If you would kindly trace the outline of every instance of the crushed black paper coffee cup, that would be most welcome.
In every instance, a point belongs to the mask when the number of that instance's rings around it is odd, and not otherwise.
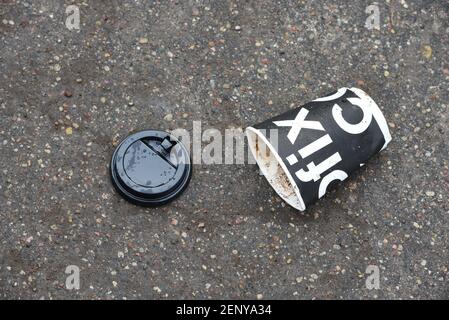
[[[381,111],[373,99],[360,89],[354,88],[342,88],[326,97],[320,98],[261,123],[247,128],[246,133],[250,149],[256,161],[265,177],[282,199],[295,208],[302,211],[308,206],[324,196],[331,183],[345,180],[350,174],[365,164],[368,159],[385,148],[391,139],[387,123]]]

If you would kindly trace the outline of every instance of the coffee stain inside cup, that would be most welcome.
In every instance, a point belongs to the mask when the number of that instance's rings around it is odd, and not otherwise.
[[[246,132],[250,149],[260,169],[269,183],[274,189],[280,197],[290,205],[299,210],[304,210],[304,206],[298,190],[295,186],[292,177],[289,178],[289,173],[279,156],[277,155],[275,147],[256,129],[249,127]]]

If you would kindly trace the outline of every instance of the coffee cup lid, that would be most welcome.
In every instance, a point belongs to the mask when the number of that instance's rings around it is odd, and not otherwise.
[[[117,147],[112,157],[110,165],[110,171],[113,185],[120,194],[127,200],[135,204],[145,206],[157,206],[170,202],[182,193],[189,183],[192,172],[192,168],[189,153],[183,144],[173,136],[166,132],[154,130],[145,130],[131,135],[124,139]]]

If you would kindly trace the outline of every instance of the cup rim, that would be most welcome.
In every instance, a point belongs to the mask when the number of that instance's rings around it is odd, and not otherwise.
[[[245,131],[248,141],[248,145],[251,151],[254,158],[263,174],[272,187],[281,198],[291,206],[297,210],[304,211],[306,207],[305,206],[304,201],[301,195],[299,188],[287,168],[287,167],[282,159],[279,155],[276,149],[264,135],[259,130],[252,127],[247,127]],[[261,162],[258,156],[253,144],[253,140],[250,134],[254,134],[263,141],[270,151],[274,156],[278,164],[281,168],[283,172],[286,176],[295,193],[296,197],[298,201],[296,206],[284,196],[277,186],[272,183],[272,179],[268,179],[268,173],[265,167]]]

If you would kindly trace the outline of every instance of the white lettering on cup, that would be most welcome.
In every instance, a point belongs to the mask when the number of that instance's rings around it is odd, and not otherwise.
[[[327,134],[322,137],[309,144],[298,151],[301,156],[303,159],[309,156],[323,148],[333,142],[332,141],[332,140],[328,134]]]
[[[318,198],[319,198],[323,197],[327,190],[328,185],[333,181],[337,180],[341,181],[345,180],[348,176],[349,175],[345,172],[341,170],[334,170],[325,176],[320,183],[319,187]]]
[[[338,163],[342,160],[340,154],[337,152],[316,166],[313,161],[307,164],[308,171],[304,171],[304,169],[300,169],[295,173],[298,178],[299,179],[304,182],[308,182],[312,180],[317,181],[321,178],[321,174],[332,167]]]
[[[333,117],[336,122],[341,128],[348,133],[353,134],[359,134],[363,132],[368,128],[371,123],[372,117],[372,112],[370,108],[363,99],[357,98],[346,98],[350,103],[359,107],[363,112],[363,119],[359,123],[355,124],[348,123],[344,118],[342,114],[342,108],[338,104],[334,104],[332,109],[332,113]]]
[[[307,129],[312,129],[316,130],[325,131],[321,124],[317,121],[310,121],[304,120],[309,112],[306,108],[301,108],[294,120],[290,120],[274,121],[274,125],[281,127],[291,127],[291,128],[287,136],[291,143],[294,144],[302,128]]]

